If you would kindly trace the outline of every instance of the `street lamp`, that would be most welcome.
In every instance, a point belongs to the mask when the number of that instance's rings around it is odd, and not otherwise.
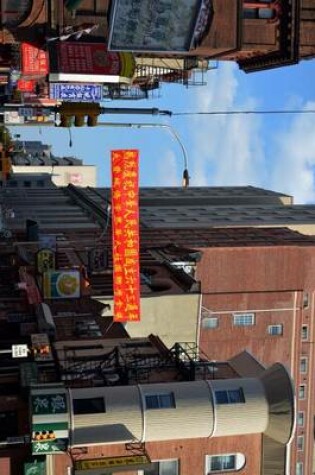
[[[103,122],[99,122],[99,126],[112,127],[123,127],[136,129],[147,128],[162,128],[168,131],[170,134],[177,142],[180,145],[183,156],[184,164],[184,168],[182,178],[182,184],[183,188],[188,188],[190,179],[188,168],[188,155],[186,150],[176,131],[175,131],[173,127],[167,124],[155,123],[125,123]]]

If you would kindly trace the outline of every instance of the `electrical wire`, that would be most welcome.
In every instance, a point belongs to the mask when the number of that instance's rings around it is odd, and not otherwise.
[[[254,114],[258,115],[277,114],[315,114],[315,109],[309,109],[301,110],[299,109],[295,110],[243,110],[221,111],[204,111],[184,112],[186,111],[180,112],[173,112],[171,116],[206,115],[239,115]]]

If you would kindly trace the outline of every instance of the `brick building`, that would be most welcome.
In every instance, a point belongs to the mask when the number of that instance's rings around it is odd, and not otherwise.
[[[58,188],[48,182],[44,188],[37,186],[36,177],[28,176],[31,186],[9,187],[0,191],[2,205],[15,211],[6,223],[12,232],[14,240],[3,240],[1,262],[8,265],[1,269],[2,283],[1,303],[2,349],[18,343],[40,348],[39,339],[45,335],[45,354],[37,353],[18,364],[8,355],[0,372],[1,386],[7,386],[7,394],[1,397],[2,416],[11,432],[4,431],[0,456],[2,474],[19,475],[25,462],[32,468],[36,458],[38,467],[45,466],[47,474],[119,473],[133,467],[128,473],[187,475],[193,470],[197,474],[238,470],[242,473],[285,474],[287,446],[294,431],[294,401],[290,378],[281,363],[265,369],[247,351],[233,356],[228,361],[219,362],[201,352],[196,343],[200,311],[200,288],[192,276],[161,258],[159,247],[166,247],[177,233],[170,230],[161,231],[158,244],[155,230],[148,230],[143,235],[141,258],[143,273],[155,277],[142,284],[142,296],[146,298],[151,294],[162,308],[163,299],[178,298],[169,318],[168,333],[172,333],[167,346],[157,336],[130,338],[123,325],[112,323],[107,302],[112,295],[111,257],[102,270],[91,272],[89,285],[78,300],[43,300],[35,257],[38,250],[38,237],[47,233],[56,237],[57,268],[73,269],[85,262],[87,250],[105,236],[108,206],[105,200],[97,205],[90,197],[99,195],[92,189]],[[59,431],[67,441],[68,455],[54,455],[49,452],[46,439],[39,441],[35,438]],[[179,241],[182,247],[168,250],[182,260],[182,252],[199,262],[202,251],[186,248],[192,236],[190,231],[183,234]],[[147,325],[159,329],[160,313],[150,322],[150,315],[157,311],[151,305],[142,316]],[[35,383],[32,393],[31,428],[27,409],[29,387]],[[183,330],[188,321],[191,343],[185,343]],[[257,230],[257,240],[269,234],[269,230]],[[38,224],[38,229],[27,229],[27,219]],[[294,238],[309,244],[312,239],[294,234]],[[34,455],[32,459],[28,436],[31,432]],[[218,240],[220,230],[213,230],[213,239]],[[271,232],[270,237],[276,243],[280,238]],[[109,239],[101,243],[110,250]],[[193,300],[190,306],[185,298],[191,296]],[[59,401],[59,405],[49,408],[53,401]],[[172,330],[171,320],[179,322]],[[183,343],[174,344],[178,336]]]
[[[292,473],[300,474],[313,473],[313,412],[314,408],[313,371],[314,359],[313,300],[315,281],[312,263],[315,257],[314,238],[314,205],[294,205],[292,197],[252,187],[183,188],[142,189],[140,199],[143,228],[142,243],[161,260],[183,268],[201,282],[202,305],[197,343],[210,359],[225,360],[245,349],[265,365],[279,360],[288,368],[295,382],[297,401],[296,436],[290,447]],[[109,190],[88,191],[88,197],[99,205],[101,199],[110,199]],[[296,232],[277,228],[286,226],[310,235],[304,236]],[[203,254],[194,259],[192,248]]]

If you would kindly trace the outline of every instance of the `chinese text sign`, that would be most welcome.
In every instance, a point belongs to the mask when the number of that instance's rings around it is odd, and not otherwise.
[[[135,321],[140,321],[140,283],[139,260],[139,154],[138,150],[116,150],[111,152],[112,176],[112,222],[113,244],[113,270],[114,292],[114,321],[118,322]]]

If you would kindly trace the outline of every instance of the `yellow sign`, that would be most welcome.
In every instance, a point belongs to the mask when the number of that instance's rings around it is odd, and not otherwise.
[[[149,457],[145,455],[139,455],[137,456],[129,456],[117,457],[105,458],[89,460],[79,460],[75,461],[75,470],[85,470],[102,468],[106,468],[121,467],[147,464],[151,463]]]
[[[76,270],[60,270],[58,271],[45,271],[43,275],[43,290],[44,298],[50,299],[65,298],[80,298],[80,272]]]
[[[36,257],[37,271],[40,275],[47,271],[55,269],[55,253],[50,249],[44,248],[39,251],[38,250]]]

